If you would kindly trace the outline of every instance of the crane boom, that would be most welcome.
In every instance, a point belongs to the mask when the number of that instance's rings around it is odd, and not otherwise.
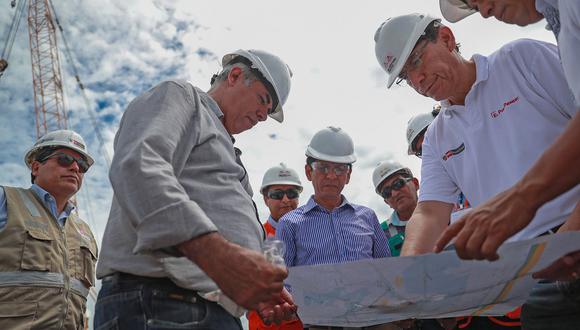
[[[36,119],[36,130],[37,138],[50,131],[67,128],[67,120],[64,99],[63,86],[57,45],[56,32],[53,17],[49,4],[49,0],[29,0],[28,21],[31,59],[35,109]]]

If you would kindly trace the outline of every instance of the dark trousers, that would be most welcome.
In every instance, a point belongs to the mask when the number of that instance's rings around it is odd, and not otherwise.
[[[184,289],[177,286],[171,281],[165,278],[160,279],[136,276],[128,274],[116,273],[116,274],[103,278],[95,308],[94,330],[113,329],[145,329],[160,330],[169,329],[242,330],[240,319],[234,317],[217,304],[203,299],[194,291]]]

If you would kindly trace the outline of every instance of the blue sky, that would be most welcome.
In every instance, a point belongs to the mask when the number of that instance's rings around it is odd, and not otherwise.
[[[101,151],[113,155],[112,142],[124,108],[135,96],[161,81],[170,78],[188,79],[203,89],[208,89],[210,76],[218,71],[221,55],[239,48],[255,48],[271,51],[285,60],[294,72],[292,91],[285,107],[286,121],[282,124],[269,120],[236,137],[255,192],[259,189],[263,172],[282,161],[298,171],[305,187],[300,203],[305,203],[312,190],[304,175],[304,151],[312,135],[328,125],[341,126],[353,137],[359,160],[355,164],[351,181],[343,193],[349,200],[374,208],[381,220],[391,212],[372,187],[371,172],[380,159],[393,158],[407,165],[419,176],[420,160],[406,155],[405,131],[407,120],[413,115],[430,110],[434,102],[417,94],[406,86],[387,91],[384,75],[375,60],[373,35],[377,27],[388,17],[415,12],[422,12],[441,17],[436,0],[379,1],[299,1],[253,0],[232,2],[222,1],[162,1],[130,0],[121,2],[106,0],[84,1],[72,0],[53,2],[76,63],[105,144],[100,146],[83,99],[72,78],[72,69],[61,53],[61,66],[64,77],[70,128],[84,135],[97,163],[86,175],[83,188],[78,195],[81,215],[88,219],[99,240],[105,227],[112,193],[107,175],[107,165]],[[27,28],[23,20],[10,59],[10,68],[0,80],[0,185],[29,185],[29,173],[22,160],[24,154],[35,139],[33,100]],[[523,29],[475,16],[450,25],[462,47],[462,54],[467,58],[476,53],[489,54],[507,42],[519,38],[533,38],[554,42],[552,34],[540,23]],[[0,12],[0,31],[6,31],[14,14],[8,3],[3,3]],[[264,221],[268,213],[260,195],[254,197]]]

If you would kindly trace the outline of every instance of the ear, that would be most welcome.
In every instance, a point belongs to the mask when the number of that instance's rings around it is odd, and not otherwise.
[[[227,78],[228,84],[229,85],[231,86],[235,84],[243,78],[243,73],[241,68],[237,67],[233,67],[230,71]]]
[[[350,178],[352,171],[352,167],[350,167],[348,171],[345,184],[348,184],[350,180]]]
[[[267,191],[264,195],[263,193],[263,199],[265,204],[268,205],[267,201],[268,199],[266,193],[267,195]]]
[[[38,176],[38,174],[39,168],[41,164],[40,162],[35,160],[31,164],[31,174],[36,177]]]
[[[456,48],[457,44],[455,38],[451,29],[446,26],[441,26],[439,29],[439,33],[438,38],[445,46],[450,52],[454,51]]]
[[[305,172],[306,176],[309,181],[312,181],[312,177],[311,179],[312,173],[312,167],[310,165],[306,164],[305,167]]]
[[[418,190],[420,186],[419,181],[417,178],[413,177],[412,181],[414,185],[416,190]]]

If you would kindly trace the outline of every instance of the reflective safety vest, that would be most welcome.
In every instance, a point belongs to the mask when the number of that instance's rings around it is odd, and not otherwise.
[[[385,234],[388,238],[388,242],[390,251],[392,257],[400,256],[405,237],[405,226],[396,226],[393,224],[395,220],[399,221],[397,213],[393,212],[388,220],[386,220],[380,224]]]
[[[88,225],[72,213],[67,219],[63,228],[44,206],[33,191],[20,188],[4,187],[7,204],[7,224],[0,232],[0,329],[84,329],[84,318],[87,297],[90,287],[94,285],[95,277],[95,265],[97,257],[97,245]]]

